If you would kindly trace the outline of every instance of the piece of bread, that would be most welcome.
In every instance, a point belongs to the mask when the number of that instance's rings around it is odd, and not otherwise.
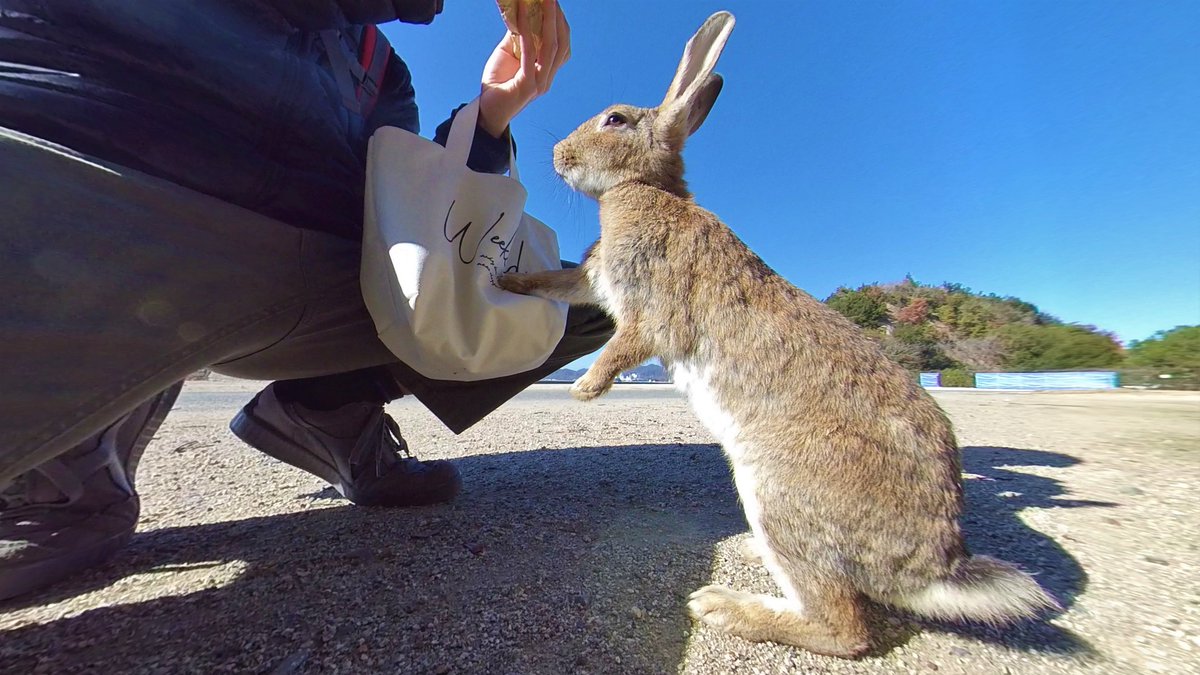
[[[540,46],[543,17],[543,0],[497,0],[497,5],[501,13],[503,20],[510,32],[509,38],[514,55],[520,58],[520,46],[518,37],[519,33],[517,27],[517,2],[524,3],[531,32],[531,36],[536,46]]]

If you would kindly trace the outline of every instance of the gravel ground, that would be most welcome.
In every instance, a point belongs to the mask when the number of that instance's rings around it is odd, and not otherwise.
[[[1200,514],[1196,501],[1200,462],[1200,394],[1171,392],[1025,393],[943,391],[935,394],[955,423],[964,454],[969,509],[964,520],[973,551],[997,555],[1033,570],[1067,607],[1062,615],[1001,630],[936,624],[880,610],[876,619],[881,648],[861,661],[839,661],[776,645],[748,643],[693,624],[683,610],[687,593],[710,582],[776,593],[766,572],[739,561],[733,549],[746,530],[723,457],[681,399],[662,386],[624,386],[594,404],[576,404],[561,386],[536,386],[460,437],[453,437],[417,404],[402,402],[390,408],[421,457],[457,459],[468,488],[453,505],[394,511],[351,508],[316,479],[246,448],[226,430],[227,420],[256,388],[255,382],[191,382],[143,461],[138,477],[144,516],[132,544],[111,562],[41,594],[0,605],[0,673],[137,672],[390,673],[971,673],[1200,673]]]

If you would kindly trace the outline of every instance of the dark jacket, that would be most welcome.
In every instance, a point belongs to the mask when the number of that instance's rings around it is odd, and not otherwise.
[[[441,0],[0,0],[0,124],[113,162],[134,168],[298,226],[358,238],[361,226],[366,141],[373,130],[387,124],[418,132],[418,115],[409,70],[393,52],[376,110],[365,120],[346,109],[317,31],[395,20],[428,24],[441,9]],[[478,170],[500,172],[508,159],[506,143],[479,132],[470,164]],[[448,124],[443,124],[434,139],[444,143]],[[463,82],[464,98],[470,96],[473,83]]]

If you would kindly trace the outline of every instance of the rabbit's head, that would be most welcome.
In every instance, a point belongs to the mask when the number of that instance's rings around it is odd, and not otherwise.
[[[662,103],[657,108],[641,108],[620,104],[611,106],[582,125],[554,148],[555,171],[574,189],[597,198],[616,185],[629,182],[645,183],[681,194],[686,194],[681,153],[686,138],[701,126],[722,88],[722,77],[713,71],[734,24],[734,17],[729,12],[718,12],[707,19],[687,44],[674,78]]]

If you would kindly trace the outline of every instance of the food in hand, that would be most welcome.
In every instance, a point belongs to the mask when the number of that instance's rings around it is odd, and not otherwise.
[[[540,48],[543,17],[543,0],[496,0],[503,19],[510,32],[509,38],[513,53],[517,58],[521,57],[519,35],[517,23],[517,3],[523,3],[530,31],[530,37],[534,40],[535,47]]]

